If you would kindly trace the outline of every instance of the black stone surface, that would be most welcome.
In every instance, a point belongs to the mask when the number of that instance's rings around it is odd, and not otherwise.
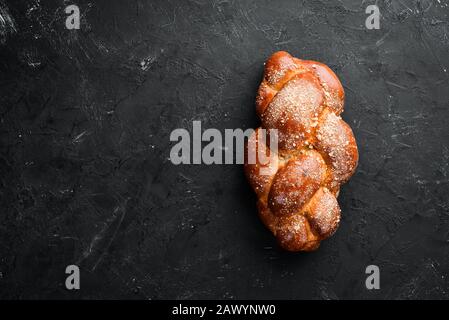
[[[81,30],[66,30],[64,8],[73,1],[0,1],[0,44],[0,299],[92,299],[194,299],[201,298],[370,299],[449,298],[449,163],[449,72],[449,4],[447,0],[377,1],[381,12],[380,30],[365,29],[366,7],[376,1],[203,1],[75,1],[82,13]],[[246,181],[241,165],[174,165],[168,160],[171,146],[169,135],[174,128],[192,128],[192,121],[201,119],[203,128],[250,128],[258,125],[253,103],[266,58],[276,50],[286,50],[298,57],[326,62],[340,77],[347,94],[344,119],[351,125],[358,141],[360,160],[356,175],[342,188],[339,200],[343,215],[339,231],[316,252],[295,254],[279,251],[274,239],[257,218],[255,196]],[[65,288],[65,267],[72,263],[81,267],[81,290],[70,291]],[[380,266],[381,290],[365,289],[365,267],[371,264]]]

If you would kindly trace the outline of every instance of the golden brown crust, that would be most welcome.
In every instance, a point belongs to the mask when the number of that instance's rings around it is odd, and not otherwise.
[[[332,235],[337,229],[340,219],[340,208],[335,196],[326,188],[322,186],[314,195],[304,209],[304,214],[308,219],[314,230],[322,237],[326,238]]]
[[[336,199],[341,185],[349,179],[355,171],[358,160],[358,152],[356,142],[351,129],[340,117],[344,104],[344,89],[335,73],[328,67],[322,63],[295,58],[286,52],[280,51],[273,54],[266,62],[263,80],[259,88],[256,103],[256,111],[263,123],[250,138],[246,147],[245,173],[258,198],[258,209],[260,218],[275,236],[281,247],[290,251],[310,251],[319,248],[320,241],[332,235],[337,229],[340,219],[340,209]],[[263,141],[259,141],[258,134],[261,129],[277,129],[279,141],[278,152],[270,151]],[[250,150],[254,155],[261,146],[267,151],[269,162],[262,164],[257,156],[253,165],[247,162]],[[262,174],[260,169],[266,169]]]
[[[258,197],[260,198],[268,192],[275,174],[278,170],[279,166],[279,160],[278,155],[271,152],[270,148],[266,145],[264,140],[260,141],[258,138],[260,134],[261,128],[257,128],[251,136],[249,137],[245,152],[245,172],[248,180]],[[261,164],[260,158],[257,154],[258,150],[266,151],[267,160]],[[250,159],[248,162],[248,158],[251,154],[255,156],[254,160]],[[266,170],[264,174],[260,174],[262,169]]]
[[[313,195],[320,187],[326,176],[326,165],[320,154],[314,150],[310,150],[293,158],[275,174],[268,197],[268,204],[273,213],[278,216],[289,215],[297,213],[310,199]]]

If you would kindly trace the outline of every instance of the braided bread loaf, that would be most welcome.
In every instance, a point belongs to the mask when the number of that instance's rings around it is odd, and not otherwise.
[[[355,171],[358,161],[358,152],[356,142],[351,129],[339,116],[343,110],[344,100],[344,90],[337,76],[325,65],[317,62],[297,59],[286,52],[281,51],[274,54],[266,61],[263,80],[259,88],[256,103],[256,111],[261,120],[261,125],[248,140],[245,159],[245,173],[258,198],[258,209],[260,218],[276,237],[281,247],[290,251],[312,251],[319,247],[320,241],[332,235],[337,229],[340,219],[340,209],[336,199],[341,185],[347,181]],[[262,129],[277,129],[278,151],[269,149],[269,139],[260,139],[258,131]],[[270,161],[263,163],[257,159],[251,164],[248,160],[249,151],[256,155],[258,147],[264,147]],[[261,174],[261,169],[269,169],[270,174]]]

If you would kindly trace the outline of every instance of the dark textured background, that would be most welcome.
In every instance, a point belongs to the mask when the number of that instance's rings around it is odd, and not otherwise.
[[[76,1],[82,13],[81,30],[66,30],[64,8],[73,1],[0,1],[0,66],[0,298],[130,298],[135,299],[188,298],[306,298],[329,299],[358,298],[449,298],[449,122],[449,21],[449,1],[377,1],[382,14],[380,31],[365,29],[365,8],[376,1],[205,1]],[[305,254],[282,253],[257,217],[255,198],[239,165],[173,165],[168,159],[171,146],[169,135],[174,128],[191,128],[193,120],[201,120],[204,128],[250,128],[258,125],[254,107],[255,94],[262,74],[264,60],[274,51],[283,49],[301,58],[323,61],[336,71],[345,87],[347,99],[343,118],[352,126],[358,142],[360,157],[358,171],[342,189],[339,199],[343,214],[339,231],[316,252]],[[81,291],[65,290],[65,266],[76,263],[81,269]],[[368,291],[365,287],[365,267],[371,263],[381,267],[381,290]]]

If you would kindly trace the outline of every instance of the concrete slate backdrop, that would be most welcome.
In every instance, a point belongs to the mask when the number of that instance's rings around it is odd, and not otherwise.
[[[449,167],[449,109],[449,46],[449,1],[377,1],[382,14],[380,31],[365,29],[365,8],[376,1],[204,1],[76,1],[82,13],[81,30],[65,30],[65,7],[73,1],[1,1],[0,46],[0,179],[0,298],[93,298],[158,299],[237,298],[334,299],[357,298],[449,298],[449,203],[448,199]],[[338,232],[315,253],[295,254],[279,251],[273,238],[258,219],[255,196],[246,181],[241,165],[173,165],[168,159],[171,146],[169,135],[174,128],[192,128],[192,120],[201,120],[203,128],[255,128],[258,124],[253,104],[266,58],[275,50],[285,50],[301,58],[326,62],[340,77],[346,91],[345,120],[351,125],[358,141],[360,160],[356,175],[341,190],[342,221]],[[76,263],[81,269],[81,291],[65,290],[65,266]],[[371,263],[381,267],[381,291],[365,289],[365,267]]]

